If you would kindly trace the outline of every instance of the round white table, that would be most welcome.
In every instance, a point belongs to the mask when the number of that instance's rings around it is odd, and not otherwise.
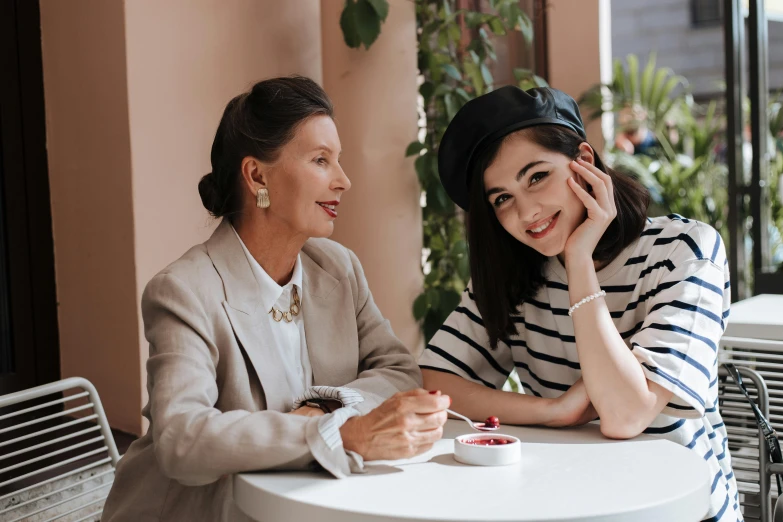
[[[501,467],[477,467],[460,464],[453,459],[453,437],[471,431],[464,421],[448,420],[442,439],[428,453],[408,460],[367,463],[367,473],[339,481],[324,472],[267,472],[238,474],[234,478],[234,498],[238,508],[259,522],[282,522],[312,520],[321,522],[462,521],[550,521],[697,522],[709,509],[710,479],[707,463],[693,452],[672,442],[643,436],[627,441],[611,441],[601,436],[597,424],[568,429],[525,428],[503,426],[500,432],[518,437],[523,443],[521,462]]]
[[[783,315],[781,311],[783,307],[783,295],[761,294],[732,304],[724,335],[730,337],[779,341],[783,341]]]

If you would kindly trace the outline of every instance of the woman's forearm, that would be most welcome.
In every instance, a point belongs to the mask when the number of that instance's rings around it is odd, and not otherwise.
[[[618,332],[613,322],[605,300],[597,299],[580,306],[572,315],[579,359],[587,392],[601,419],[602,431],[610,437],[623,438],[635,436],[645,429],[666,404],[670,395],[662,388],[647,380],[639,363]],[[571,305],[601,290],[592,260],[573,260],[566,265]]]
[[[556,422],[558,413],[555,399],[550,399],[492,389],[485,386],[468,381],[456,375],[427,369],[422,370],[425,390],[438,390],[452,398],[451,409],[477,421],[483,420],[490,416],[498,416],[502,424],[525,425],[546,425]]]

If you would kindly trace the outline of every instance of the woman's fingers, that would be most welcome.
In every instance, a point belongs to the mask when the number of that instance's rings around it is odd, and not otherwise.
[[[605,181],[611,181],[611,176],[604,172],[592,163],[585,161],[581,159],[576,160],[582,165],[599,177]]]
[[[441,428],[447,419],[447,415],[445,411],[428,414],[416,414],[416,425],[414,429],[418,431],[426,431]]]
[[[611,176],[600,169],[593,164],[580,159],[577,163],[582,166],[585,170],[603,181],[603,185],[606,191],[607,198],[605,208],[609,211],[610,215],[615,216],[616,214],[616,206],[614,196],[613,182]]]
[[[403,398],[400,403],[400,409],[404,412],[409,412],[419,414],[428,414],[443,411],[449,407],[451,403],[450,397],[445,395],[425,393],[425,394],[408,395]]]
[[[607,188],[611,186],[612,180],[611,176],[610,176],[592,163],[585,161],[581,159],[576,159],[577,163],[602,180],[607,184]]]
[[[416,448],[416,454],[420,454],[429,449],[439,440],[443,437],[443,431],[441,427],[428,431],[416,432],[411,441],[411,447]]]
[[[580,186],[578,182],[572,178],[568,178],[567,182],[571,188],[582,202],[588,210],[598,211],[602,210],[601,206],[598,201],[594,198],[584,189]]]
[[[444,425],[447,418],[446,409],[451,402],[449,397],[436,392],[432,393],[425,390],[413,390],[396,394],[365,416],[355,417],[356,422],[362,422],[361,437],[366,448],[363,457],[368,460],[405,458],[420,454],[432,447],[434,443],[442,438]]]
[[[602,208],[608,209],[611,203],[610,200],[606,180],[587,167],[592,165],[582,160],[576,160],[571,162],[571,169],[583,178],[593,189],[595,196]],[[598,170],[594,166],[593,169]]]
[[[422,431],[417,432],[417,443],[420,445],[429,444],[433,444],[442,438],[443,434],[443,429],[441,425],[435,428],[430,430]]]
[[[426,414],[407,413],[390,417],[396,420],[384,427],[389,431],[412,434],[434,430],[442,427],[447,419],[447,415],[445,411]]]
[[[376,444],[384,448],[379,450],[384,454],[384,458],[406,458],[423,453],[432,447],[434,443],[441,439],[443,435],[443,429],[441,425],[435,428],[427,430],[407,430],[397,432],[381,439],[377,439]]]

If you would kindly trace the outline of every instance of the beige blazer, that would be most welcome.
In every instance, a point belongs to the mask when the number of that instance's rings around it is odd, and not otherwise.
[[[233,505],[231,474],[244,471],[278,469],[306,469],[330,453],[317,431],[318,419],[284,414],[291,406],[291,394],[277,352],[266,342],[270,325],[258,303],[258,286],[242,247],[227,221],[222,222],[207,242],[194,247],[150,281],[142,297],[142,312],[149,349],[147,384],[149,401],[141,413],[150,420],[149,432],[133,443],[118,465],[116,477],[104,510],[104,522],[210,521],[249,520]],[[396,337],[374,303],[359,261],[351,251],[327,239],[310,239],[302,250],[304,322],[314,385],[347,386],[360,392],[366,400],[355,406],[364,414],[398,391],[420,387],[421,377],[416,361]]]

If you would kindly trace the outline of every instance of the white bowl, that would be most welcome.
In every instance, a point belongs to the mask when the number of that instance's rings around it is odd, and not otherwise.
[[[484,466],[498,466],[509,465],[518,462],[521,457],[521,442],[515,437],[507,435],[492,433],[468,434],[456,437],[454,444],[454,455],[456,460],[466,464]],[[509,440],[509,443],[500,445],[482,445],[466,443],[468,439],[475,440],[502,439]]]

